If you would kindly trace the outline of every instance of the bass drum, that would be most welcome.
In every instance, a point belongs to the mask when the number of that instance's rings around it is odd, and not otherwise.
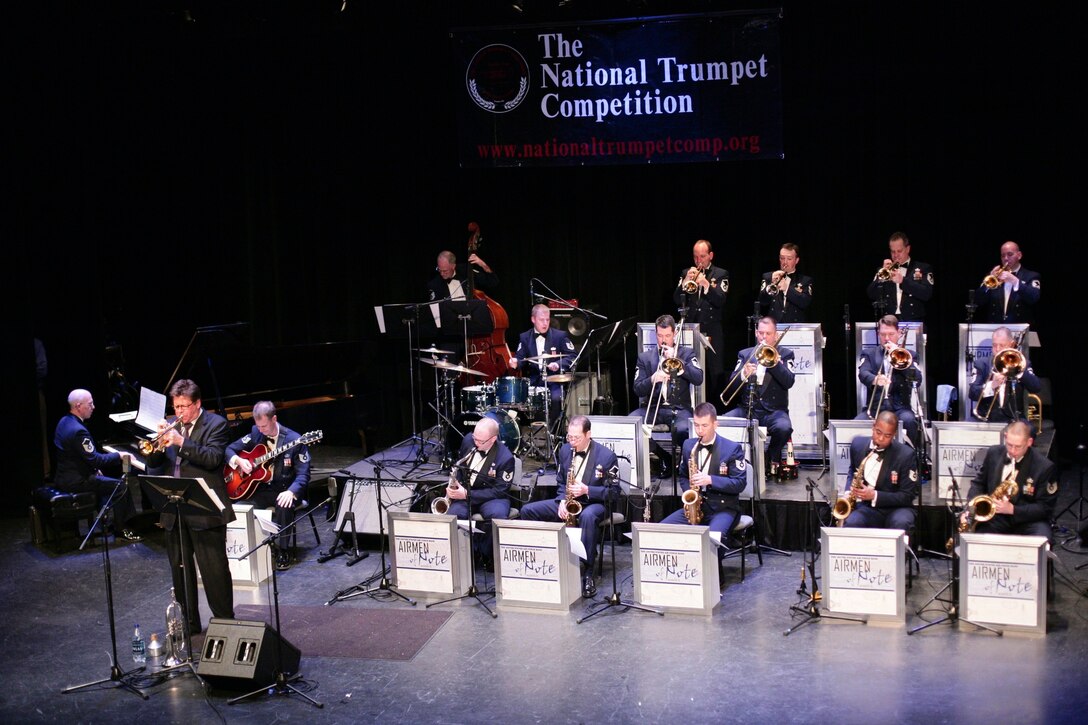
[[[522,442],[517,411],[500,408],[493,408],[487,411],[484,415],[496,421],[499,425],[499,438],[514,455],[518,455]]]

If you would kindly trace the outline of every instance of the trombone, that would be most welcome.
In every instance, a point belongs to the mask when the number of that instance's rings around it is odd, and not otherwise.
[[[680,376],[686,371],[682,360],[678,357],[663,357],[656,371],[668,374],[670,380],[660,383],[653,383],[647,403],[647,409],[643,424],[651,427],[655,426],[662,399],[667,398],[668,388],[671,382]],[[658,396],[654,406],[652,422],[649,417],[649,405],[654,399],[654,390],[658,390]],[[679,343],[677,342],[676,349],[678,354]]]
[[[734,374],[727,383],[719,397],[722,401],[724,407],[728,408],[742,386],[738,385],[727,401],[724,394],[739,378],[741,383],[747,382],[748,377],[742,377],[744,368],[749,363],[753,362],[765,368],[770,369],[779,363],[780,357],[777,346],[789,329],[788,325],[784,330],[777,334],[775,341],[771,346],[763,342],[757,345],[747,359],[739,366]]]
[[[913,356],[906,348],[898,346],[890,350],[886,350],[884,358],[886,364],[890,369],[886,376],[886,382],[881,388],[880,396],[873,395],[870,399],[867,413],[870,418],[875,418],[879,412],[890,388],[892,371],[904,371],[913,365]],[[878,400],[875,409],[871,406],[874,400]],[[884,375],[883,370],[886,365],[882,365],[880,374]]]
[[[995,374],[999,374],[1009,378],[1015,378],[1022,374],[1026,367],[1026,361],[1024,355],[1018,349],[1019,339],[1017,345],[1004,350],[994,355],[991,367],[991,372],[985,385],[992,383]],[[988,409],[984,416],[979,413],[982,397],[981,392],[973,412],[974,416],[984,421],[988,421],[998,397],[998,390],[994,389]]]

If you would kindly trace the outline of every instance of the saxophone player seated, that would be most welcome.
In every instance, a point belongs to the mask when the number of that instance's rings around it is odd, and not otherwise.
[[[567,441],[560,450],[558,457],[557,494],[554,500],[536,501],[523,507],[520,516],[523,520],[571,522],[567,503],[574,500],[580,507],[574,523],[581,527],[581,540],[586,551],[587,560],[582,563],[582,585],[584,598],[591,598],[597,594],[592,569],[592,562],[599,537],[599,524],[607,514],[607,503],[616,501],[619,492],[618,459],[611,449],[592,440],[590,419],[583,415],[576,415],[568,422]]]
[[[717,415],[714,403],[704,402],[696,407],[692,421],[696,437],[685,440],[682,450],[681,480],[687,490],[697,490],[699,494],[699,516],[695,517],[698,522],[720,533],[723,543],[739,517],[740,509],[739,494],[744,490],[747,480],[747,470],[743,450],[740,445],[717,434]],[[691,524],[691,514],[682,507],[668,515],[661,523],[668,524]],[[719,548],[719,558],[725,552]]]
[[[1034,440],[1029,425],[1023,421],[1014,421],[1004,429],[1004,443],[988,447],[982,466],[973,479],[966,499],[968,505],[961,514],[961,530],[970,525],[971,503],[980,497],[990,497],[992,505],[986,521],[977,521],[973,529],[976,533],[989,533],[1042,536],[1052,540],[1051,520],[1058,497],[1058,477],[1054,463],[1044,456],[1032,450]],[[992,496],[1000,485],[1002,495]]]
[[[473,554],[488,571],[493,568],[491,525],[492,519],[509,519],[511,504],[508,492],[513,480],[515,468],[514,455],[499,438],[499,425],[492,417],[484,417],[476,423],[473,431],[465,435],[459,452],[460,460],[454,467],[452,474],[458,486],[447,486],[445,495],[450,500],[447,513],[461,519],[469,519],[472,514],[480,513],[484,520],[480,527],[485,535],[473,537]]]
[[[851,465],[847,480],[848,488],[844,493],[853,500],[842,523],[843,527],[864,527],[908,530],[914,523],[916,514],[914,500],[918,490],[919,480],[916,458],[912,449],[896,440],[899,422],[895,412],[881,411],[873,423],[871,437],[857,436],[852,440],[850,454]],[[840,504],[836,503],[835,511],[840,511]]]

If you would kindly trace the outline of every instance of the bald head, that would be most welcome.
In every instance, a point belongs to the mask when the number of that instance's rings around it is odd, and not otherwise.
[[[68,396],[68,401],[70,412],[78,417],[82,420],[87,420],[93,414],[94,408],[93,397],[90,392],[84,389],[73,389]]]
[[[480,451],[485,453],[489,451],[496,441],[499,430],[499,424],[493,418],[485,417],[479,420],[475,425],[472,437],[476,448]]]

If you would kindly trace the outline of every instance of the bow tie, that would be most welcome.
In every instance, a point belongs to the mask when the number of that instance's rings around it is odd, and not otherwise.
[[[585,458],[587,454],[587,451],[578,451],[576,452],[575,453],[575,457],[580,458]]]
[[[536,336],[536,338],[541,339],[545,339],[546,337],[546,333],[537,333]]]
[[[1021,461],[1016,461],[1012,459],[1007,457],[1005,461],[1005,465],[1012,465],[1015,470],[1019,470]]]
[[[708,451],[712,449],[713,445],[714,444],[710,444],[700,443],[698,444],[697,445],[697,450],[706,450]]]

